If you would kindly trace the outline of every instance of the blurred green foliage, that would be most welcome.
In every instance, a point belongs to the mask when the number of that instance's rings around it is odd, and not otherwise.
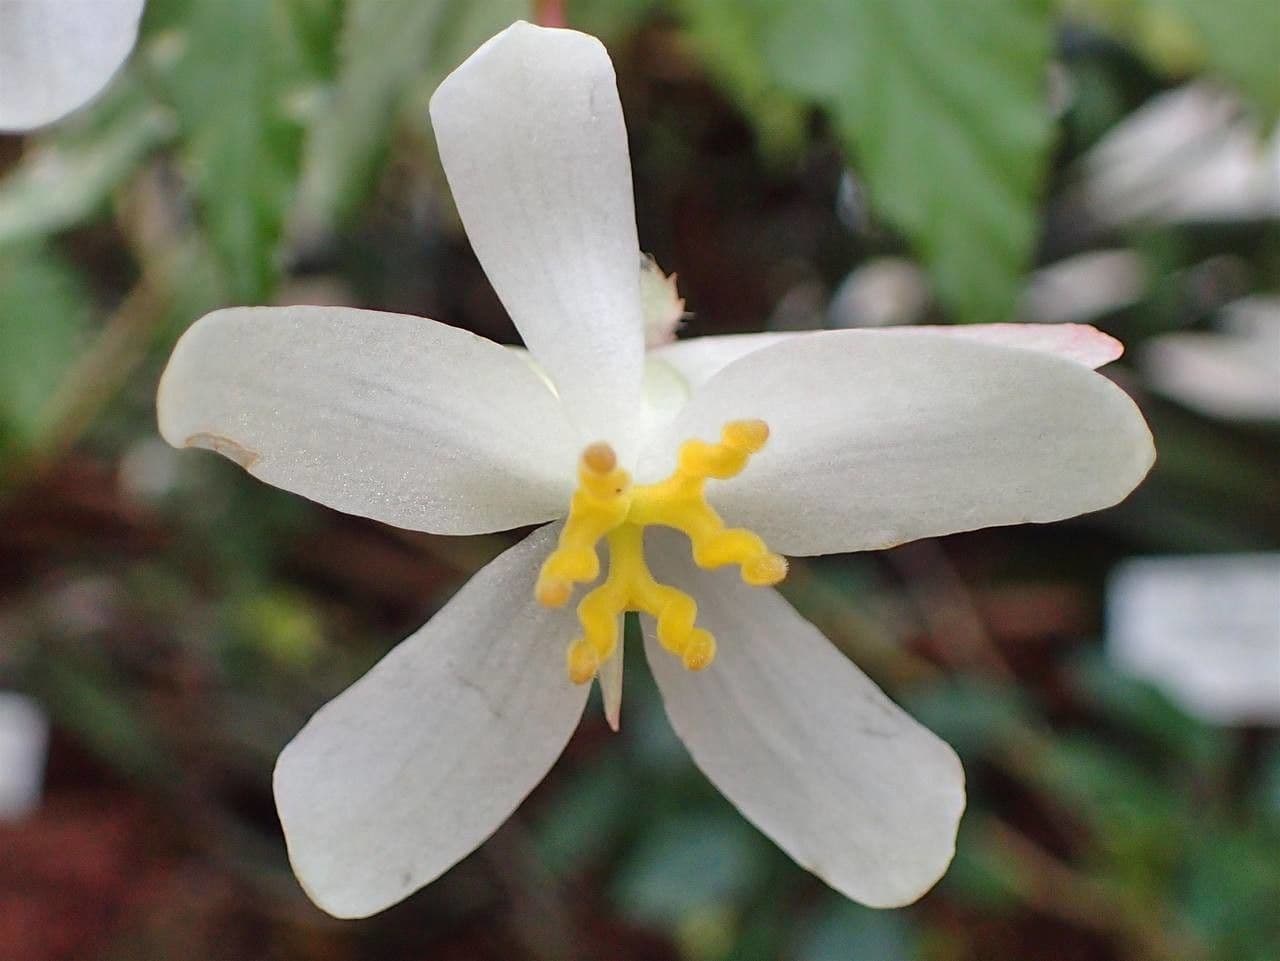
[[[0,381],[5,387],[0,410],[0,451],[30,443],[38,437],[47,415],[50,390],[58,385],[84,347],[92,310],[82,280],[70,265],[39,244],[11,247],[0,261],[0,330],[5,341],[0,349]]]
[[[279,269],[277,248],[297,178],[303,131],[298,114],[307,84],[325,79],[307,44],[311,26],[307,21],[321,4],[298,0],[265,3],[260,0],[226,0],[220,4],[192,3],[187,9],[178,59],[159,78],[179,120],[182,166],[202,211],[212,247],[225,265],[230,297],[237,302],[259,302],[271,294]]]
[[[494,33],[527,13],[527,4],[518,0],[502,0],[481,4],[462,4],[439,0],[351,0],[338,35],[338,60],[331,87],[314,106],[316,118],[309,132],[301,206],[313,220],[312,229],[330,228],[350,217],[366,197],[385,159],[406,92],[432,90],[449,70]],[[412,108],[425,114],[426,102],[415,96]]]
[[[868,187],[878,209],[911,240],[933,272],[939,294],[961,319],[975,321],[1008,315],[1036,238],[1036,207],[1049,146],[1051,123],[1044,96],[1051,32],[1048,4],[1042,0],[1002,0],[964,5],[887,0],[853,3],[807,0],[786,3],[682,0],[701,44],[715,50],[724,36],[746,35],[725,77],[748,88],[748,106],[769,101],[749,94],[762,88],[822,105]]]
[[[1280,117],[1280,69],[1274,55],[1275,37],[1280,34],[1280,6],[1257,0],[1059,0],[1067,11],[1096,21],[1133,44],[1154,66],[1177,76],[1207,66],[1245,93],[1259,112],[1270,122]]]
[[[545,891],[584,936],[626,958],[973,961],[1046,957],[1167,961],[1272,961],[1280,952],[1280,751],[1274,732],[1217,730],[1189,717],[1152,688],[1120,677],[1097,654],[1096,620],[1059,627],[1052,602],[1031,638],[996,637],[1005,672],[934,639],[890,557],[797,564],[787,595],[872,676],[963,755],[972,799],[951,874],[917,909],[877,914],[844,902],[794,866],[707,787],[672,734],[632,637],[622,738],[607,740],[594,720],[496,848],[505,859],[487,874],[483,852],[362,935],[336,934],[304,905],[290,878],[270,812],[268,778],[275,752],[311,712],[426,616],[504,542],[404,537],[324,514],[206,455],[177,456],[154,441],[154,381],[172,343],[199,314],[218,305],[323,297],[422,312],[510,336],[453,222],[425,110],[433,87],[483,39],[530,8],[520,0],[150,0],[139,50],[97,103],[52,129],[0,141],[0,560],[9,576],[0,597],[0,671],[39,696],[91,763],[161,800],[188,832],[175,848],[197,850],[244,886],[237,917],[250,931],[283,925],[279,950],[226,957],[421,957],[424,938],[455,936],[485,957],[557,957],[534,921],[492,906],[504,884]],[[1221,300],[1206,266],[1231,261],[1226,294],[1276,287],[1280,250],[1274,225],[1148,226],[1082,241],[1056,233],[1051,213],[1081,152],[1151,95],[1201,73],[1238,88],[1263,117],[1280,113],[1280,6],[1268,0],[668,0],[569,0],[570,23],[601,34],[616,57],[631,130],[645,244],[692,282],[698,332],[761,327],[795,273],[831,289],[865,256],[913,252],[929,269],[945,321],[1005,321],[1033,263],[1100,243],[1131,247],[1153,277],[1141,300],[1101,321],[1129,341],[1203,324]],[[1128,552],[1276,547],[1280,532],[1275,431],[1215,423],[1146,394],[1138,371],[1123,370],[1154,424],[1162,459],[1156,475],[1126,506],[1072,526],[959,540],[947,548],[986,603],[1031,583],[1061,584],[1096,609],[1106,565]],[[869,195],[871,229],[848,229],[837,215],[837,185],[847,172]],[[1065,72],[1074,95],[1057,114],[1045,93],[1052,69]]]

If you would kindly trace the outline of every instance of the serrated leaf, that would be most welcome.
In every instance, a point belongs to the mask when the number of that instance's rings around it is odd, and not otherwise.
[[[10,248],[0,250],[0,449],[29,444],[40,432],[50,399],[79,353],[90,316],[90,303],[76,272],[42,248]]]
[[[281,55],[283,51],[297,52],[288,6],[296,0],[194,0],[185,34],[186,49],[172,76],[172,91],[183,132],[184,164],[198,198],[212,244],[227,271],[231,293],[238,301],[253,303],[266,299],[277,274],[276,251],[297,175],[301,129],[291,115],[290,96],[295,96],[306,75],[297,57]]]
[[[736,23],[726,42],[737,44],[747,36],[772,85],[825,107],[852,160],[868,183],[874,205],[913,242],[931,268],[940,297],[965,321],[1007,319],[1036,236],[1038,194],[1052,129],[1044,91],[1052,27],[1046,0],[986,0],[982,3],[939,2],[935,0],[799,0],[726,4],[725,0],[681,0],[692,18],[730,8]]]

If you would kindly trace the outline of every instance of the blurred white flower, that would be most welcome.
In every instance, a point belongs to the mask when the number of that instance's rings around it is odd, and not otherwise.
[[[1041,267],[1031,274],[1019,300],[1017,316],[1026,323],[1057,324],[1083,324],[1138,301],[1146,287],[1146,272],[1140,256],[1129,249],[1093,251],[1069,257]],[[924,317],[931,304],[930,284],[923,269],[907,259],[886,257],[869,260],[851,271],[841,283],[831,301],[827,323],[836,328],[914,325]]]
[[[1036,270],[1031,276],[1019,302],[1018,316],[1028,322],[1051,323],[1076,323],[1087,322],[1132,304],[1141,298],[1147,284],[1146,271],[1140,256],[1131,249],[1092,251],[1063,259]]]
[[[1222,724],[1259,723],[1280,724],[1280,554],[1241,554],[1144,558],[1131,560],[1117,568],[1108,585],[1107,653],[1119,668],[1156,684],[1188,712],[1210,722]]]
[[[553,521],[482,569],[432,620],[315,716],[279,758],[275,794],[295,871],[314,901],[336,916],[365,916],[393,904],[443,872],[491,834],[550,768],[580,719],[594,673],[616,724],[621,680],[620,624],[625,610],[646,612],[646,652],[674,727],[711,781],[789,854],[847,896],[876,907],[914,901],[946,870],[964,803],[963,771],[950,748],[906,715],[768,586],[786,574],[782,556],[865,550],[983,526],[1059,519],[1117,503],[1143,478],[1155,456],[1145,422],[1125,393],[1089,367],[1115,357],[1119,345],[1090,328],[1037,326],[745,335],[674,341],[645,353],[645,313],[626,134],[611,61],[597,39],[519,22],[485,44],[441,85],[430,105],[441,157],[472,246],[527,344],[527,355],[431,320],[336,307],[233,308],[205,316],[178,343],[159,388],[159,427],[170,443],[219,450],[263,480],[342,510],[412,529],[462,535]],[[572,611],[565,606],[577,585],[597,579],[601,539],[609,551],[608,575]],[[674,290],[655,310],[674,318]]]
[[[896,326],[916,323],[926,312],[931,302],[929,283],[923,269],[909,260],[891,257],[869,259],[849,273],[837,289],[829,308],[830,324],[838,328]]]
[[[1217,331],[1179,332],[1156,337],[1144,344],[1140,358],[1142,371],[1155,389],[1207,415],[1232,420],[1259,421],[1280,420],[1280,297],[1258,295],[1238,300],[1222,309]]]
[[[0,0],[0,131],[18,131],[42,126],[57,120],[88,102],[105,87],[133,49],[145,0]]]
[[[0,822],[21,820],[35,810],[42,794],[49,733],[49,719],[39,704],[27,696],[9,691],[0,690]]]
[[[139,503],[158,502],[171,494],[179,483],[178,454],[158,438],[150,437],[131,444],[121,457],[118,472],[118,481],[122,494]]]
[[[1138,221],[1176,222],[1254,220],[1280,217],[1280,130],[1264,142],[1257,123],[1247,115],[1235,95],[1199,82],[1157,96],[1112,129],[1085,157],[1082,186],[1086,204],[1099,222],[1116,225]]]

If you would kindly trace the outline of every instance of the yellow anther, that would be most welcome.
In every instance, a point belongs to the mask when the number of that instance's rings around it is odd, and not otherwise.
[[[769,437],[769,428],[766,422],[757,419],[729,422],[722,430],[722,441],[725,445],[751,453],[756,453],[764,447]]]
[[[629,475],[623,470],[617,468],[617,459],[614,450],[606,443],[598,442],[587,447],[582,454],[579,470],[580,493],[589,495],[593,499],[605,502],[611,502],[626,491],[630,481]]]
[[[630,478],[626,471],[618,468],[616,455],[609,445],[597,442],[584,449],[579,466],[579,487],[571,499],[570,512],[557,547],[542,566],[535,590],[535,598],[546,607],[562,607],[571,597],[574,584],[594,581],[601,573],[595,544],[606,534],[625,521],[630,505]]]
[[[691,637],[681,653],[682,662],[686,669],[693,671],[700,671],[709,666],[714,658],[716,647],[716,643],[713,636],[707,631],[699,629],[694,631]]]
[[[689,537],[695,564],[708,569],[736,564],[745,583],[761,587],[778,583],[787,573],[787,560],[769,551],[761,537],[746,529],[728,529],[704,497],[706,480],[736,477],[769,439],[769,427],[762,420],[741,420],[724,425],[718,444],[692,439],[679,447],[676,470],[665,481],[633,488],[628,473],[619,467],[614,450],[604,442],[585,447],[578,466],[579,484],[557,546],[543,564],[534,593],[539,603],[556,608],[568,602],[575,584],[593,581],[601,574],[597,543],[607,537],[609,568],[606,579],[582,598],[576,612],[584,633],[567,650],[568,674],[574,683],[587,683],[617,648],[621,615],[630,609],[655,617],[659,643],[691,670],[702,670],[715,659],[716,638],[696,624],[697,606],[692,597],[674,587],[655,581],[644,559],[644,527],[659,525],[677,529]]]
[[[602,661],[593,647],[583,639],[577,639],[569,647],[567,653],[567,666],[570,679],[574,684],[583,684],[589,682],[596,674]]]
[[[753,586],[771,586],[781,582],[785,578],[788,571],[788,563],[785,557],[771,553],[767,553],[742,564],[742,577],[745,582]]]
[[[573,585],[569,580],[551,575],[541,574],[535,588],[535,597],[540,604],[546,607],[556,608],[564,606],[572,595]]]
[[[617,465],[616,453],[609,444],[602,442],[598,442],[588,446],[584,451],[582,457],[582,464],[584,468],[598,474],[605,474],[614,470]]]

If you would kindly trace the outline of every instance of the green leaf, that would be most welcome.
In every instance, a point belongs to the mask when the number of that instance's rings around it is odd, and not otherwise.
[[[1122,674],[1097,651],[1082,653],[1072,664],[1069,676],[1094,712],[1122,724],[1126,731],[1142,736],[1172,755],[1179,770],[1203,776],[1228,762],[1230,757],[1224,733],[1201,722],[1183,712],[1157,687]]]
[[[1145,0],[1153,10],[1171,12],[1183,18],[1203,47],[1208,66],[1234,84],[1262,110],[1269,122],[1280,116],[1280,58],[1277,54],[1277,46],[1280,42],[1280,4],[1270,0]]]
[[[339,31],[346,3],[342,0],[290,0],[284,10],[290,21],[288,31],[294,42],[298,60],[308,72],[326,80],[332,77],[336,68],[337,45],[335,41]]]
[[[746,45],[733,59],[738,64],[754,61],[772,86],[824,106],[857,169],[866,180],[874,203],[913,243],[931,268],[940,297],[965,321],[1007,319],[1036,237],[1038,196],[1052,131],[1044,88],[1052,31],[1046,0],[985,0],[981,4],[930,0],[793,0],[787,3],[680,0],[695,28],[710,16],[725,27],[724,40],[715,41],[728,50]],[[711,57],[712,68],[723,67],[722,58]]]
[[[1126,757],[1123,752],[1101,741],[1080,736],[1067,736],[1045,741],[1038,755],[1028,755],[1029,772],[1045,793],[1084,824],[1090,825],[1088,858],[1094,868],[1107,874],[1113,881],[1135,894],[1154,892],[1164,883],[1175,863],[1191,823],[1207,824],[1208,811],[1194,812],[1177,786],[1157,777],[1145,765]]]
[[[761,151],[767,160],[778,162],[795,153],[804,139],[806,121],[804,105],[791,93],[780,88],[761,55],[769,18],[768,4],[759,0],[680,0],[679,6],[685,13],[687,30],[696,49],[711,71],[718,76],[740,109],[751,118],[757,133]]]
[[[612,893],[624,913],[635,920],[672,929],[736,902],[762,881],[768,866],[768,850],[760,836],[734,813],[717,814],[684,811],[656,822],[621,865]]]
[[[276,250],[295,183],[300,155],[301,128],[289,113],[307,73],[291,28],[290,6],[299,0],[197,0],[192,6],[186,37],[186,53],[172,71],[172,91],[184,135],[184,163],[198,198],[213,247],[227,271],[232,297],[242,302],[260,302],[268,297],[278,271]]]
[[[828,900],[823,911],[804,927],[799,949],[791,955],[798,961],[908,961],[918,955],[917,937],[904,913],[871,909],[834,896]]]
[[[631,789],[627,771],[617,755],[610,755],[578,772],[558,791],[534,826],[534,840],[541,863],[557,876],[566,877],[606,855],[628,818],[634,815],[634,809],[617,802]]]
[[[1274,958],[1276,946],[1280,944],[1280,914],[1275,910],[1280,898],[1280,873],[1275,869],[1280,853],[1280,838],[1275,834],[1238,825],[1201,824],[1195,834],[1187,839],[1191,862],[1182,885],[1180,907],[1185,919],[1218,947],[1219,957],[1242,961],[1262,961]]]
[[[0,245],[38,239],[83,222],[104,207],[111,194],[154,149],[171,139],[175,128],[170,114],[128,83],[116,83],[107,99],[94,107],[90,116],[57,127],[53,138],[28,150],[19,164],[0,183]]]
[[[132,695],[127,682],[108,659],[96,653],[82,658],[50,657],[42,660],[34,679],[35,693],[49,710],[56,725],[69,731],[95,756],[106,762],[112,769],[132,776],[153,779],[171,779],[176,775],[137,697]]]
[[[982,753],[1000,750],[1013,743],[1025,728],[1033,723],[1034,711],[1023,693],[1015,686],[959,676],[947,683],[923,686],[906,693],[904,705],[912,716],[945,740],[965,759],[975,758]]]
[[[625,40],[647,16],[651,17],[660,0],[573,0],[568,6],[572,28],[600,37],[607,45],[616,40]]]
[[[1012,911],[1016,904],[1022,883],[1021,873],[1012,852],[975,824],[975,818],[971,816],[962,821],[957,839],[955,857],[941,882],[941,889],[958,900],[981,908],[983,913],[997,917]]]
[[[1269,0],[1057,0],[1066,17],[1081,20],[1120,38],[1138,53],[1157,71],[1177,80],[1206,68],[1233,84],[1254,103],[1269,123],[1280,118],[1280,60],[1276,55],[1276,38],[1280,36],[1280,5]]]
[[[0,386],[0,449],[30,443],[39,434],[51,399],[80,350],[90,317],[90,305],[78,274],[43,248],[23,248],[0,249]]]
[[[352,214],[375,182],[401,111],[414,91],[431,88],[486,39],[529,11],[526,0],[500,0],[479,4],[452,3],[447,0],[349,0],[341,31],[337,80],[310,128],[299,207],[307,229],[324,230]]]

